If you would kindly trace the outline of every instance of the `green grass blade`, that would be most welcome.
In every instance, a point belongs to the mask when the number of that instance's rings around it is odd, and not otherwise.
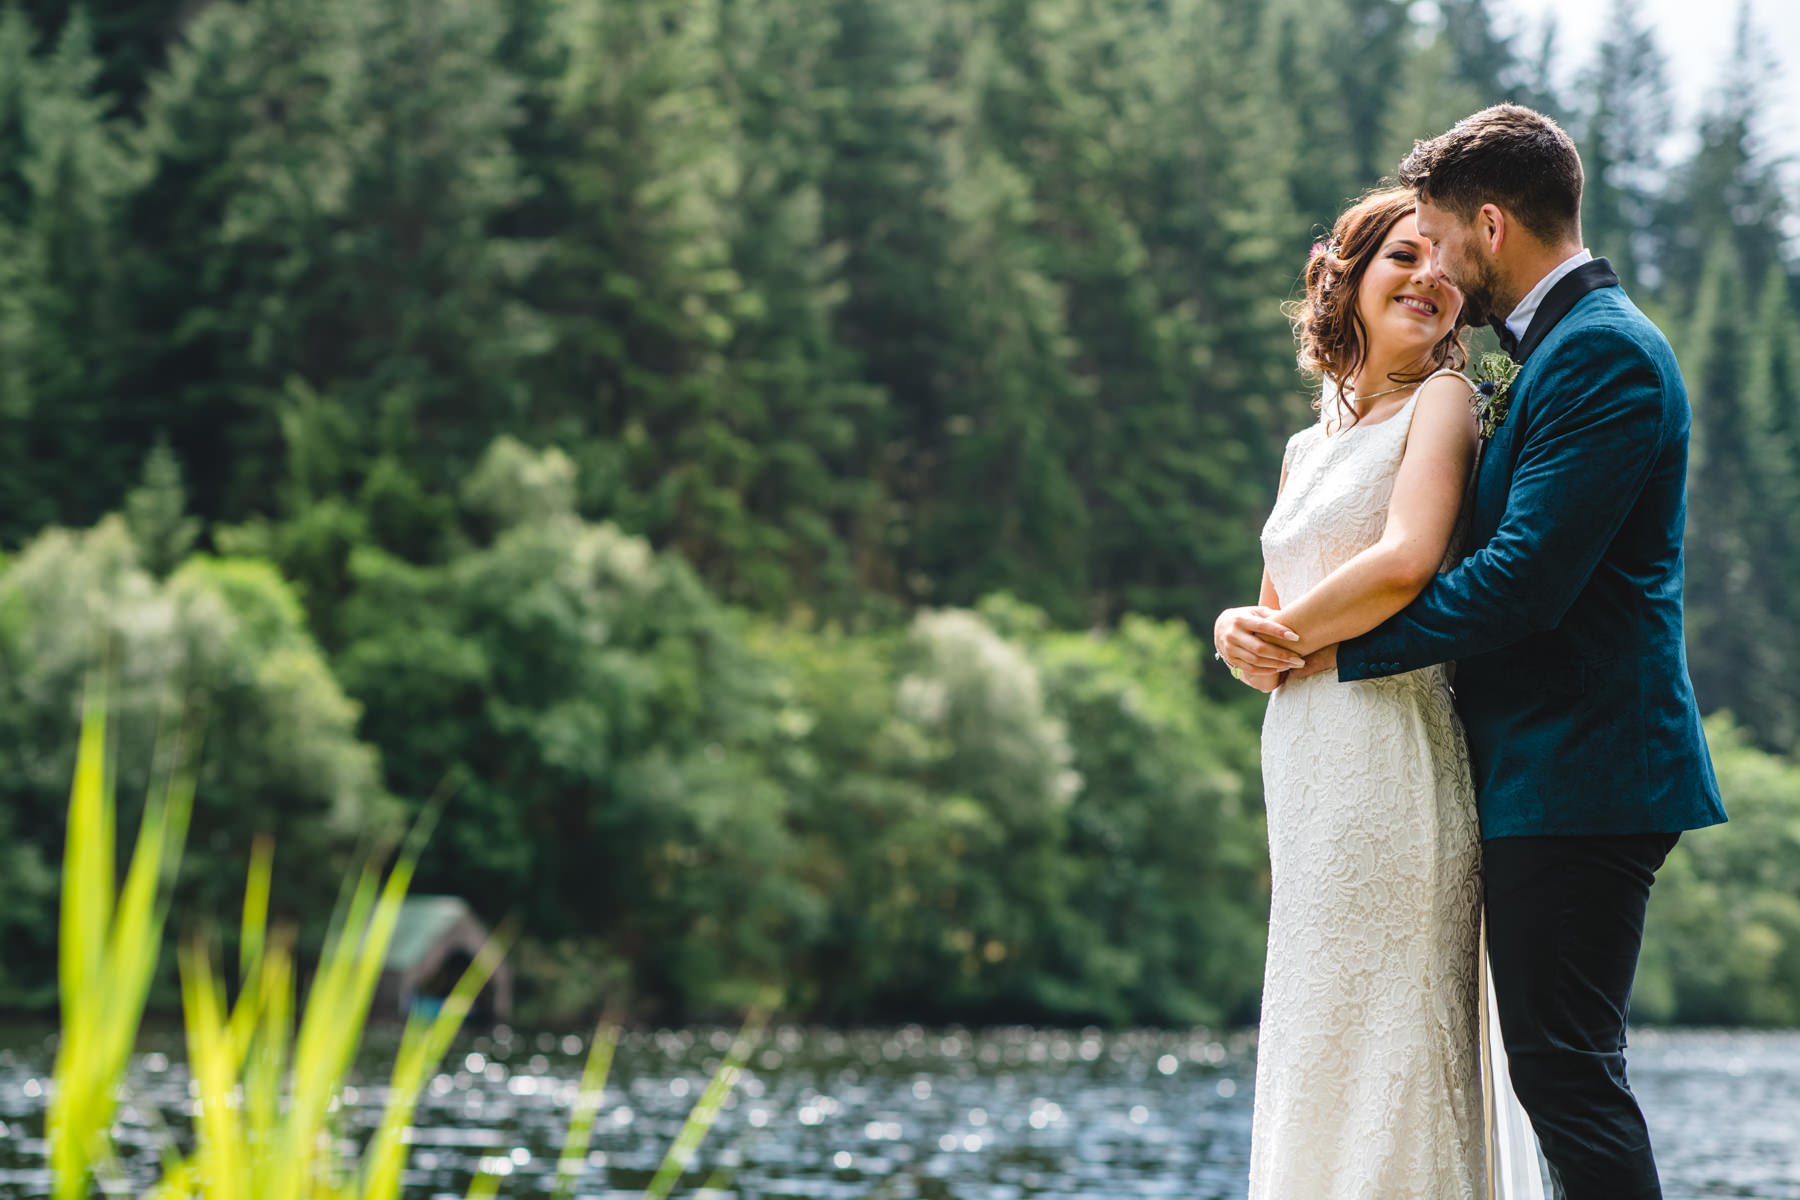
[[[619,1036],[617,1024],[604,1020],[596,1029],[582,1075],[578,1097],[573,1108],[560,1157],[552,1195],[553,1200],[568,1200],[586,1159],[593,1129]]]
[[[383,882],[375,868],[365,870],[351,896],[347,912],[329,940],[305,1007],[294,1055],[293,1103],[282,1157],[296,1163],[304,1150],[330,1134],[327,1125],[330,1104],[351,1068],[397,922],[432,815],[428,812],[410,833],[400,857]],[[306,1178],[299,1174],[273,1181],[276,1191],[258,1200],[299,1200],[308,1194]]]
[[[247,1141],[235,1099],[238,1055],[232,1041],[223,991],[206,942],[196,937],[179,951],[184,1014],[187,1028],[189,1066],[197,1103],[195,1159],[209,1200],[250,1200],[246,1156]]]
[[[106,725],[103,690],[98,684],[90,692],[82,723],[69,808],[59,926],[59,979],[63,1029],[54,1070],[56,1084],[47,1118],[54,1195],[60,1200],[79,1200],[86,1190],[95,1135],[103,1127],[92,1095],[96,1084],[110,1091],[109,1083],[99,1078],[101,1051],[96,1017],[104,962],[105,930],[110,921],[110,888],[113,848],[105,812],[112,800],[106,791],[105,753]]]
[[[120,891],[104,961],[107,981],[101,1006],[104,1056],[119,1079],[124,1077],[160,954],[170,899],[191,814],[195,788],[192,771],[184,771],[171,778],[164,796],[148,798],[124,888]]]
[[[767,1017],[761,1010],[755,1010],[747,1018],[731,1049],[686,1120],[645,1192],[646,1200],[665,1200],[716,1120],[723,1104],[760,1036]]]
[[[279,1159],[282,1087],[286,1074],[293,1035],[292,1018],[295,981],[291,954],[284,940],[279,939],[265,951],[254,986],[260,1001],[260,1018],[245,1066],[245,1099],[246,1121],[256,1148],[251,1167],[253,1193],[259,1197],[274,1194],[273,1180],[288,1169]]]
[[[366,1153],[362,1200],[394,1200],[399,1196],[404,1166],[408,1152],[403,1135],[410,1124],[428,1077],[442,1060],[482,990],[486,987],[504,956],[513,934],[507,929],[484,943],[433,1020],[408,1020],[391,1080],[388,1103]]]
[[[272,873],[273,841],[266,835],[260,835],[254,840],[247,882],[240,931],[240,955],[239,974],[240,984],[247,986],[259,970],[265,943]]]
[[[91,983],[98,974],[105,941],[104,932],[110,920],[110,884],[113,848],[104,811],[111,803],[106,791],[105,747],[106,720],[103,696],[90,699],[84,714],[78,746],[65,849],[59,948],[59,978],[65,1026],[74,1014],[70,1010],[92,999]]]
[[[63,1022],[55,1069],[55,1083],[48,1118],[53,1197],[74,1200],[84,1196],[95,1167],[110,1160],[109,1133],[158,957],[171,889],[186,835],[193,797],[192,773],[176,776],[160,799],[154,792],[148,800],[122,890],[114,894],[116,827],[103,680],[91,685],[84,712],[70,801],[59,926],[59,981]]]

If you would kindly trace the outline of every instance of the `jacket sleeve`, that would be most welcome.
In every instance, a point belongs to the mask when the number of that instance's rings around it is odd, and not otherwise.
[[[1538,632],[1554,628],[1586,585],[1652,473],[1663,446],[1668,419],[1661,377],[1646,350],[1622,332],[1602,328],[1582,334],[1581,361],[1553,368],[1533,386],[1531,413],[1515,412],[1527,421],[1500,524],[1489,542],[1451,570],[1438,575],[1408,607],[1368,633],[1341,643],[1338,652],[1338,678],[1347,681],[1390,675],[1498,650]]]

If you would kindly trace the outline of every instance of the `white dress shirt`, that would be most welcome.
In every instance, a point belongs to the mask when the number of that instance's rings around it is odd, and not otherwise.
[[[1544,299],[1553,287],[1566,276],[1581,266],[1593,260],[1594,256],[1584,247],[1547,273],[1525,296],[1506,319],[1505,324],[1514,337],[1522,341]]]

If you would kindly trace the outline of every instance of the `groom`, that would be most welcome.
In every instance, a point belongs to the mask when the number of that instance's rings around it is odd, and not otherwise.
[[[1647,1200],[1661,1195],[1645,1122],[1627,1084],[1623,1051],[1629,999],[1653,876],[1682,832],[1725,820],[1686,666],[1682,627],[1682,552],[1690,408],[1669,342],[1626,296],[1608,263],[1583,249],[1579,220],[1583,173],[1575,146],[1553,121],[1525,107],[1500,104],[1415,147],[1398,169],[1401,182],[1415,190],[1418,231],[1432,243],[1434,264],[1488,318],[1519,368],[1474,479],[1467,558],[1379,628],[1309,657],[1305,675],[1335,667],[1342,682],[1385,676],[1455,659],[1457,706],[1466,727],[1480,811],[1491,963],[1513,1087],[1532,1120],[1559,1196],[1575,1200]]]

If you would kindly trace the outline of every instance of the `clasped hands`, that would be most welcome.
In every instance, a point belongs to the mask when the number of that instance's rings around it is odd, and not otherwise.
[[[1267,694],[1286,681],[1303,679],[1336,667],[1336,644],[1321,647],[1308,654],[1302,654],[1294,646],[1301,640],[1299,634],[1280,623],[1278,611],[1262,605],[1226,609],[1215,621],[1214,642],[1216,651],[1242,682]]]

